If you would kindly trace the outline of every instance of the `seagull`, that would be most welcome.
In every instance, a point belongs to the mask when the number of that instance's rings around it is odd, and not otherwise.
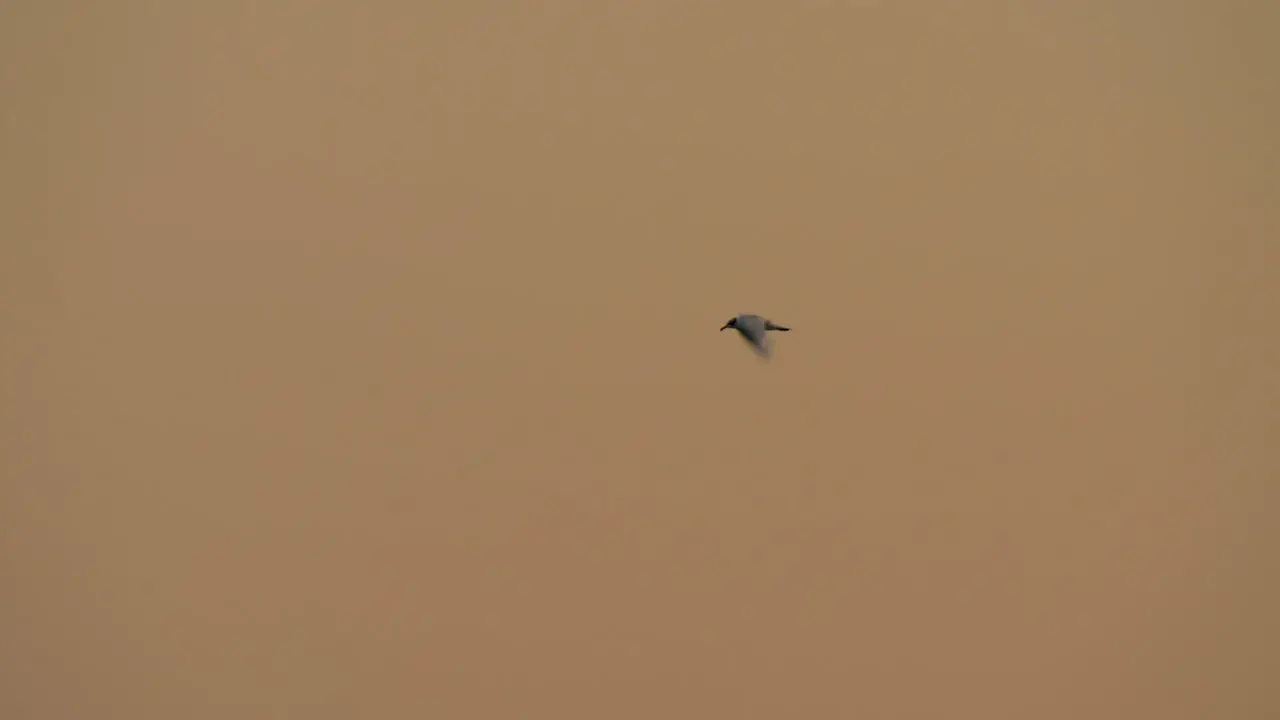
[[[775,324],[769,319],[753,314],[742,314],[730,319],[719,331],[731,328],[737,330],[759,356],[769,358],[770,351],[766,336],[766,331],[790,331],[790,328]]]

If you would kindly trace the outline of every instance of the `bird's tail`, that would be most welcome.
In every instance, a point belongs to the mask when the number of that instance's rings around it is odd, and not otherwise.
[[[766,322],[766,329],[769,330],[783,331],[785,332],[790,331],[790,328],[778,325],[771,322]]]

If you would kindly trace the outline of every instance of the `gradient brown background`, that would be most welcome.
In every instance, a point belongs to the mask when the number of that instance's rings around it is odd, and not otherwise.
[[[1280,718],[1277,567],[1277,150],[1280,5],[1242,2],[475,2],[437,3],[8,3],[0,14],[3,69],[3,432],[0,714],[7,718],[1264,718]],[[794,326],[767,365],[718,326],[736,312],[762,312]]]

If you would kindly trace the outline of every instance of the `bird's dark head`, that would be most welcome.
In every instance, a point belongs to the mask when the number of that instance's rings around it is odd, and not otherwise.
[[[737,319],[736,317],[735,317],[728,320],[720,329],[722,332],[724,329],[735,328]]]

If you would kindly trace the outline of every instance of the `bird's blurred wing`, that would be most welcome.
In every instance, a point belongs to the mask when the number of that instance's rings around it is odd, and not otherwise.
[[[762,357],[769,358],[770,350],[765,331],[761,328],[753,327],[749,329],[740,329],[741,336],[755,352]]]

